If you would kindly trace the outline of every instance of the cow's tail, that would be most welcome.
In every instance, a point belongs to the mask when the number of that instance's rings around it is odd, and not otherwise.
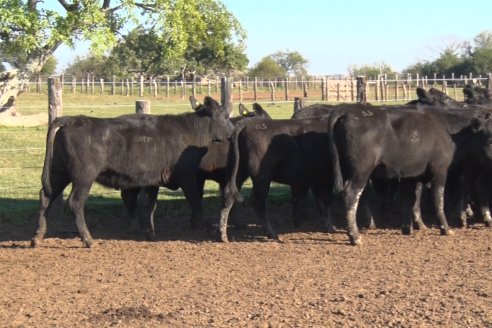
[[[58,118],[49,126],[46,141],[46,147],[44,165],[42,175],[42,185],[43,189],[46,193],[50,194],[52,193],[50,173],[51,171],[51,166],[53,154],[54,140],[57,130],[65,125],[67,121],[68,117],[61,117],[63,118]]]
[[[236,182],[240,159],[239,146],[239,136],[244,127],[244,124],[239,123],[236,127],[229,150],[228,165],[228,181],[226,189],[229,194],[238,202],[242,202],[243,198],[240,193],[237,187],[237,182]]]
[[[335,124],[340,117],[345,114],[341,111],[332,111],[329,116],[328,124],[329,134],[329,145],[331,157],[332,166],[334,182],[334,187],[335,191],[340,192],[343,190],[343,178],[341,170],[340,159],[334,131]]]

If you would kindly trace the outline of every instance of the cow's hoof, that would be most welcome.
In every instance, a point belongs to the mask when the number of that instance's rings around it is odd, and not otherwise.
[[[219,241],[224,243],[228,243],[229,241],[227,235],[228,234],[221,234],[220,237]]]
[[[490,228],[491,226],[492,228],[492,220],[485,220],[484,222],[485,226]]]
[[[156,236],[155,233],[153,233],[147,232],[145,235],[145,239],[150,242],[154,241],[156,240]]]
[[[84,243],[86,248],[91,248],[95,246],[95,243],[93,239],[86,239],[82,241],[84,242],[82,243]]]
[[[41,240],[35,237],[31,239],[31,243],[30,244],[31,248],[35,248],[39,246],[41,242]]]
[[[331,225],[325,225],[323,228],[324,232],[329,233],[335,233],[337,231],[335,226],[334,226],[330,224]]]
[[[420,231],[422,231],[427,230],[427,226],[424,223],[420,222],[416,222],[415,228]]]
[[[449,229],[445,229],[441,228],[440,230],[440,234],[443,236],[450,236],[454,235],[454,232],[453,231]]]
[[[411,235],[412,233],[412,228],[410,226],[406,225],[404,227],[403,225],[401,229],[402,235]]]
[[[350,238],[350,244],[354,246],[358,246],[362,245],[362,238],[359,236],[355,237],[353,236],[348,237]]]

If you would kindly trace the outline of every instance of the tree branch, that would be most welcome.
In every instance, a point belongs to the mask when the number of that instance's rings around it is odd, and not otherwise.
[[[77,0],[73,2],[75,3],[71,4],[66,2],[68,1],[62,0],[58,0],[58,1],[64,8],[67,12],[74,12],[78,10],[79,8],[79,1]]]

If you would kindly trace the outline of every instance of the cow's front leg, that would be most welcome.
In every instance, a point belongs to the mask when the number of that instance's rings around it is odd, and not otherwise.
[[[203,229],[206,225],[203,213],[202,196],[202,192],[198,190],[198,185],[196,179],[188,178],[182,185],[182,189],[185,197],[189,203],[191,207],[192,211],[191,216],[191,229]]]
[[[262,224],[263,229],[266,235],[270,238],[276,240],[280,240],[278,234],[274,229],[266,213],[266,199],[269,192],[270,187],[270,183],[267,179],[261,178],[252,179],[253,184],[252,195],[252,199],[253,207]]]

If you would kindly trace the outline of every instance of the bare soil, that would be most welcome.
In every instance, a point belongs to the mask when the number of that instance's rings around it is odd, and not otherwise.
[[[48,123],[48,113],[41,113],[30,115],[22,115],[18,112],[17,115],[10,115],[10,113],[2,113],[0,116],[0,126],[5,126],[26,127],[30,127],[44,125]]]
[[[127,233],[122,223],[124,213],[119,205],[110,209],[111,215],[102,215],[96,211],[89,212],[87,221],[97,244],[93,249],[85,249],[76,234],[73,220],[58,222],[50,221],[48,237],[39,248],[29,249],[29,239],[36,228],[34,220],[25,224],[7,224],[0,228],[0,327],[492,327],[492,230],[477,222],[467,229],[455,229],[455,236],[440,236],[436,227],[404,237],[398,229],[372,229],[363,235],[363,246],[349,246],[345,230],[330,235],[320,231],[321,224],[317,220],[308,221],[302,228],[294,228],[290,220],[290,204],[270,202],[269,210],[284,242],[267,241],[249,209],[241,209],[240,218],[249,224],[243,230],[231,230],[232,242],[226,244],[214,242],[205,232],[190,230],[187,205],[181,201],[166,217],[163,210],[157,214],[157,241],[147,242]]]

